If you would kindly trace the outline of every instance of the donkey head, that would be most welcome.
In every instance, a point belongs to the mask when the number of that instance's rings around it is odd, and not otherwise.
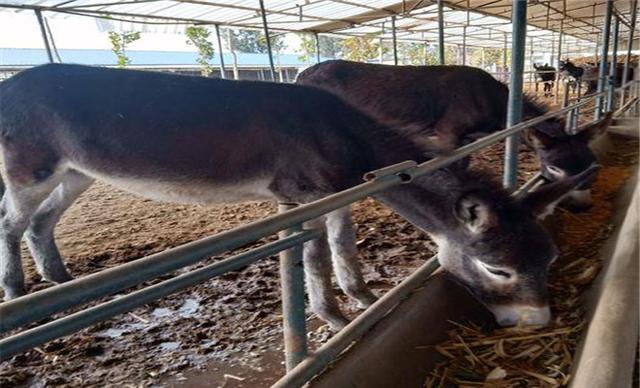
[[[522,198],[515,199],[499,188],[482,183],[473,177],[466,177],[462,186],[433,197],[434,184],[443,184],[432,178],[418,178],[412,183],[399,187],[378,198],[389,205],[407,220],[428,232],[439,246],[438,258],[443,268],[468,289],[474,296],[493,312],[499,325],[513,325],[518,323],[540,325],[548,324],[551,316],[548,302],[547,285],[548,268],[559,252],[551,237],[538,221],[537,215],[545,211],[568,192],[590,179],[598,168],[591,168],[578,175],[558,180]]]
[[[564,120],[556,120],[556,129],[555,133],[546,129],[544,131],[533,129],[526,132],[524,140],[536,150],[541,166],[541,174],[547,182],[553,182],[579,173],[586,170],[598,161],[589,146],[590,140],[604,132],[609,125],[611,120],[610,112],[605,118],[595,123],[585,125],[578,129],[577,135],[567,135],[564,131]],[[563,199],[562,205],[569,210],[576,212],[583,211],[591,207],[592,202],[591,195],[591,187],[593,183],[593,179],[584,182]]]
[[[558,255],[558,251],[551,237],[537,220],[538,215],[545,212],[569,191],[589,180],[595,175],[598,167],[593,167],[577,175],[559,180],[519,199],[506,198],[500,203],[495,202],[495,193],[483,192],[471,192],[459,197],[453,210],[459,226],[452,237],[442,241],[438,255],[443,267],[457,278],[484,304],[491,310],[499,324],[505,326],[519,323],[541,325],[547,324],[551,317],[548,301],[547,286],[547,275],[549,266]]]

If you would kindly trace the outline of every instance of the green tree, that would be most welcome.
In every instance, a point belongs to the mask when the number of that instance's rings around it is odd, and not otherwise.
[[[127,45],[136,41],[141,38],[140,32],[123,32],[119,33],[115,32],[109,32],[108,34],[112,47],[112,52],[116,55],[117,59],[118,67],[123,68],[127,66],[130,62],[130,59],[126,55],[126,49]]]
[[[315,38],[313,35],[306,33],[299,33],[298,35],[301,41],[298,51],[300,52],[299,59],[302,61],[311,62],[311,60],[315,60],[317,48]],[[339,56],[342,47],[342,43],[341,39],[327,36],[319,36],[320,52],[321,57],[330,58],[335,58]]]
[[[213,58],[215,53],[214,46],[209,40],[211,33],[211,31],[205,27],[201,26],[190,26],[185,29],[185,33],[188,39],[186,43],[190,45],[194,45],[198,51],[198,56],[197,61],[202,67],[201,74],[204,76],[209,76],[213,69],[212,68],[210,62]]]
[[[412,42],[408,43],[404,42],[398,42],[397,45],[399,60],[402,64],[421,65],[424,63],[425,56],[424,51],[424,44]]]
[[[353,36],[343,40],[343,54],[345,59],[356,61],[365,62],[372,59],[378,58],[379,56],[380,45],[377,39],[367,36]]]

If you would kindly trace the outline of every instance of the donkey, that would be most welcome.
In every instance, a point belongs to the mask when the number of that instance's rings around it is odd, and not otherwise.
[[[587,90],[584,95],[596,92],[598,80],[598,70],[597,66],[591,64],[587,64],[581,67],[574,64],[568,59],[564,61],[559,61],[559,69],[562,76],[568,80],[568,85],[575,94],[577,85],[583,82],[587,84]]]
[[[536,80],[536,93],[538,89],[538,82],[543,82],[543,89],[544,97],[552,97],[552,91],[554,84],[556,73],[556,69],[546,63],[543,65],[538,65],[534,62],[533,66],[535,70]]]
[[[350,104],[384,124],[413,135],[418,139],[429,139],[436,142],[437,147],[445,151],[455,149],[480,137],[505,127],[508,93],[508,88],[481,69],[463,66],[394,66],[334,60],[315,65],[300,73],[296,82],[301,85],[314,86],[334,93]],[[576,174],[589,168],[596,160],[588,145],[590,139],[608,125],[610,117],[571,137],[564,132],[565,124],[564,119],[549,119],[524,132],[523,140],[534,149],[541,163],[541,174],[548,182]],[[576,212],[591,207],[590,182],[585,182],[564,201],[566,206]],[[523,108],[523,119],[526,120],[547,113],[544,107],[525,97]]]
[[[39,273],[46,280],[57,283],[71,279],[54,241],[54,228],[64,211],[95,179],[154,200],[188,203],[209,203],[272,199],[285,202],[306,203],[359,184],[365,172],[409,159],[425,161],[435,154],[405,135],[378,123],[324,90],[296,85],[222,80],[159,73],[58,64],[51,64],[23,71],[0,85],[0,145],[6,189],[0,204],[0,282],[7,300],[25,294],[19,242],[24,235]],[[547,268],[559,252],[548,233],[537,221],[536,215],[594,175],[592,170],[562,179],[517,201],[483,177],[453,168],[443,168],[405,184],[377,193],[374,197],[432,236],[439,245],[441,263],[495,313],[500,324],[526,323],[545,324],[550,318],[546,289]],[[349,209],[345,207],[306,224],[323,232],[323,237],[304,244],[304,265],[311,310],[337,330],[349,322],[340,311],[331,286],[332,263],[340,288],[364,307],[376,300],[363,281],[355,250],[355,237]]]

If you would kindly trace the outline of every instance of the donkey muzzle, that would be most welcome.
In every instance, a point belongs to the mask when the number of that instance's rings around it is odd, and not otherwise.
[[[548,305],[540,307],[538,306],[511,304],[513,305],[495,305],[490,307],[491,312],[493,313],[497,323],[501,326],[532,325],[541,326],[547,326],[551,319],[551,313]]]

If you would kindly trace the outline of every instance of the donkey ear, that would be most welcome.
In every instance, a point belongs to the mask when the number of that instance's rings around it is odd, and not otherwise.
[[[497,225],[497,216],[487,201],[473,194],[466,194],[459,199],[455,206],[455,216],[469,231],[475,234],[479,234],[484,232]]]
[[[596,122],[584,125],[577,129],[577,134],[574,136],[578,136],[588,142],[589,141],[603,134],[607,129],[611,123],[612,119],[613,112],[608,112],[603,118]]]
[[[563,197],[575,188],[593,178],[600,168],[599,165],[594,164],[586,170],[576,175],[544,185],[537,190],[529,193],[520,200],[523,205],[528,208],[539,218],[543,218],[552,213],[555,206]]]

